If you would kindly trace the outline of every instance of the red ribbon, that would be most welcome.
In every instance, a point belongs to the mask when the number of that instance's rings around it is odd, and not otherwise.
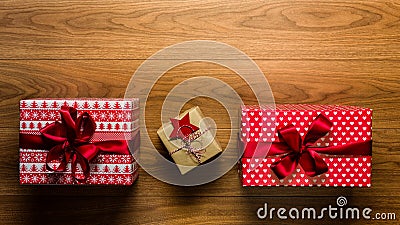
[[[89,161],[95,157],[100,152],[104,152],[120,154],[130,154],[126,140],[115,140],[95,142],[89,142],[95,132],[96,126],[95,122],[91,116],[86,112],[82,113],[82,115],[77,118],[77,111],[75,108],[63,106],[60,111],[62,122],[56,121],[46,126],[40,130],[41,135],[20,134],[20,148],[45,149],[49,149],[46,160],[46,168],[51,171],[56,171],[60,172],[65,171],[68,163],[71,159],[71,169],[72,175],[78,182],[85,182],[90,174],[90,170]],[[81,167],[83,172],[83,178],[77,176],[76,171],[78,163]],[[49,164],[55,162],[59,163],[58,167],[54,169]]]
[[[266,156],[282,155],[279,160],[273,163],[270,168],[271,168],[280,180],[293,173],[299,163],[309,177],[316,176],[324,173],[328,171],[328,167],[324,160],[318,153],[337,155],[371,155],[372,141],[355,142],[343,145],[322,147],[314,146],[315,142],[328,133],[332,127],[332,123],[324,116],[321,114],[313,121],[303,141],[299,133],[293,125],[286,126],[278,130],[278,135],[281,142],[266,143],[250,142],[245,144],[245,152],[244,157],[258,157],[253,153],[262,151],[257,151],[255,150],[261,148],[267,152],[269,146],[271,146]]]

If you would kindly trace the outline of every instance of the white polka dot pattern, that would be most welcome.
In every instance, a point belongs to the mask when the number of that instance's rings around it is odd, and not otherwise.
[[[306,135],[311,124],[318,115],[322,114],[332,122],[333,126],[330,132],[325,136],[316,141],[315,146],[322,147],[344,145],[350,143],[368,141],[372,139],[372,109],[350,106],[326,105],[310,105],[304,104],[296,105],[289,104],[285,105],[276,105],[275,109],[270,106],[242,106],[241,125],[240,136],[243,143],[256,142],[275,142],[279,140],[277,130],[288,125],[293,125],[302,137]],[[259,159],[263,166],[249,164],[251,158],[242,158],[242,180],[243,186],[335,186],[370,186],[371,166],[371,156],[351,157],[330,156],[321,154],[329,167],[329,172],[315,177],[308,177],[304,172],[300,166],[298,166],[296,172],[280,181],[269,168],[270,164],[280,156],[272,156],[265,159]]]

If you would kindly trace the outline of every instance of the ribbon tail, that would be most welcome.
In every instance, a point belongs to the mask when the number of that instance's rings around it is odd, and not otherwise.
[[[204,155],[205,149],[197,149],[189,148],[189,152],[194,156],[199,164],[201,164],[201,159],[203,153]]]
[[[72,169],[72,174],[75,180],[79,182],[85,182],[88,177],[89,177],[90,173],[90,168],[89,161],[96,157],[99,151],[95,144],[86,144],[88,145],[83,145],[77,148],[76,149],[76,153],[71,163]],[[83,172],[83,177],[79,176],[77,176],[75,172],[76,172],[77,166],[79,164]]]
[[[297,158],[295,154],[289,154],[285,156],[278,161],[272,164],[270,168],[271,168],[274,173],[276,174],[279,179],[282,179],[293,173],[293,172],[296,168],[298,163],[297,160]]]
[[[90,174],[90,168],[88,160],[84,157],[77,151],[76,151],[72,158],[71,166],[71,170],[73,178],[77,181],[82,183],[86,182],[86,181]],[[76,173],[77,167],[79,163],[83,173],[83,176],[78,176]]]
[[[60,172],[65,171],[67,163],[68,163],[69,159],[69,154],[67,154],[65,149],[62,144],[58,145],[57,145],[50,149],[48,153],[47,152],[46,162],[46,166],[47,170],[51,171],[55,171]],[[56,164],[57,163],[59,163],[57,167],[56,168],[52,167],[51,163],[54,163],[54,160]]]
[[[201,164],[201,155],[195,152],[191,152],[194,156],[196,159],[198,164]]]
[[[310,150],[306,151],[304,151],[300,158],[299,163],[307,175],[311,177],[319,175],[328,172],[328,166],[323,159],[317,152]]]

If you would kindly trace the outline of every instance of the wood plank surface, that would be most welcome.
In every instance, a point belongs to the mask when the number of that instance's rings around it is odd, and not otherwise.
[[[355,224],[399,224],[398,220],[300,220],[258,219],[256,211],[266,203],[271,207],[314,207],[318,209],[336,204],[337,197],[346,196],[349,206],[370,207],[374,213],[393,212],[400,218],[400,116],[400,1],[297,1],[291,0],[269,1],[147,1],[109,0],[91,1],[63,0],[57,1],[41,0],[35,1],[5,0],[0,2],[0,161],[0,224],[279,224],[283,223],[324,224],[348,223]],[[296,103],[356,105],[373,108],[373,171],[371,188],[303,188],[299,187],[241,188],[236,166],[217,181],[194,187],[182,187],[166,184],[152,177],[141,169],[139,179],[132,187],[20,186],[18,182],[18,154],[19,100],[29,98],[60,97],[64,98],[87,97],[116,98],[123,97],[128,83],[135,71],[149,56],[170,45],[189,40],[208,40],[221,41],[239,49],[255,60],[271,86],[276,103]],[[192,77],[207,76],[219,79],[230,85],[241,97],[246,104],[256,104],[252,89],[234,72],[222,66],[205,62],[190,62],[171,69],[160,78],[151,91],[146,107],[146,125],[153,143],[162,153],[163,147],[155,132],[161,125],[160,114],[163,101],[175,85]],[[212,99],[200,97],[189,101],[184,108],[198,105],[206,115],[214,119],[219,129],[217,134],[222,146],[227,146],[232,122],[223,105]],[[213,53],[216,59],[236,60],[237,55],[226,55],[216,48]],[[171,60],[182,56],[171,54]],[[155,66],[152,72],[162,73]]]
[[[266,60],[255,60],[257,64],[266,75],[274,94],[275,102],[280,104],[287,103],[338,104],[358,105],[374,109],[374,128],[400,128],[397,104],[400,100],[400,85],[398,81],[400,76],[400,64],[396,61],[333,61],[329,60],[307,61],[290,60],[286,61]],[[0,112],[6,117],[0,127],[18,127],[18,106],[14,103],[21,99],[39,96],[66,97],[123,97],[129,81],[136,69],[143,61],[138,60],[0,60],[0,84],[3,90],[0,94],[2,98]],[[206,75],[212,77],[220,79],[233,87],[241,96],[246,104],[256,104],[250,89],[242,79],[232,71],[219,65],[203,62],[191,62],[174,68],[166,73],[156,84],[149,100],[159,101],[163,100],[168,92],[177,84],[191,77]],[[214,119],[222,121],[218,125],[226,129],[227,117],[220,117],[221,110],[214,110],[216,102],[206,104],[214,104],[204,110],[211,113],[217,113]],[[162,104],[153,104],[155,107],[147,111],[152,120],[159,117]],[[198,98],[197,103],[201,104],[202,100]],[[158,122],[154,127],[160,127]]]
[[[101,58],[112,59],[145,59],[155,52],[167,46],[187,40],[200,39],[221,41],[239,48],[255,59],[368,59],[381,60],[388,59],[397,60],[400,54],[399,35],[399,27],[400,5],[395,1],[342,1],[338,2],[324,1],[219,1],[215,0],[201,1],[157,1],[135,2],[127,0],[107,1],[92,1],[66,0],[54,2],[49,0],[31,1],[2,1],[0,10],[2,35],[0,42],[3,50],[0,54],[0,58],[25,59],[39,58],[52,59],[97,59]]]

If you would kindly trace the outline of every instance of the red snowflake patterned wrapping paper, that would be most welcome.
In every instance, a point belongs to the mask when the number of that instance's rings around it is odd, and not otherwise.
[[[276,105],[275,109],[270,106],[242,106],[240,138],[240,147],[244,152],[240,167],[242,186],[310,186],[371,187],[371,152],[372,130],[372,109],[350,106],[324,105],[309,105],[305,104],[295,105],[288,104],[286,105]],[[258,152],[247,146],[263,146],[282,141],[282,135],[278,134],[290,126],[301,138],[300,142],[304,141],[314,121],[321,120],[321,116],[330,126],[327,134],[315,140],[310,149],[339,148],[358,145],[350,149],[352,154],[329,154],[317,153],[318,156],[328,168],[322,173],[310,177],[299,162],[287,176],[281,177],[275,173],[276,165],[284,158],[285,154],[276,154],[271,155],[262,150]],[[364,154],[357,154],[358,150]]]
[[[90,142],[114,140],[129,140],[133,142],[130,149],[131,154],[124,154],[100,153],[93,159],[89,161],[90,173],[85,182],[77,182],[72,175],[71,170],[71,163],[68,163],[65,171],[61,172],[49,171],[46,167],[46,158],[49,150],[43,149],[39,149],[19,148],[19,154],[20,162],[19,166],[20,172],[20,184],[56,184],[60,185],[73,184],[98,185],[132,185],[138,174],[138,167],[133,156],[139,148],[139,99],[130,99],[126,100],[122,99],[31,99],[31,100],[20,100],[20,134],[33,135],[41,136],[40,129],[54,122],[61,120],[60,109],[63,106],[73,107],[77,110],[78,116],[86,112],[92,117],[96,125],[96,130],[90,141]],[[83,173],[78,169],[77,173]]]

